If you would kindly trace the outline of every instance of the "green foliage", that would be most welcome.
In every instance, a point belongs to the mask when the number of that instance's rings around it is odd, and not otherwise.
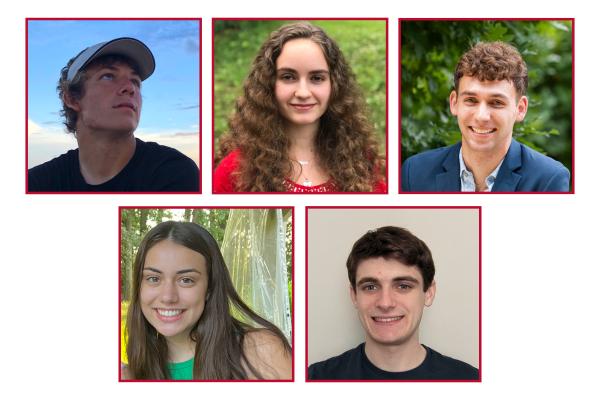
[[[228,118],[234,110],[235,101],[242,93],[243,83],[250,70],[251,64],[263,42],[269,37],[270,33],[283,25],[295,21],[214,21],[214,126],[215,146],[218,147],[218,139],[228,128]],[[324,29],[338,44],[356,76],[359,84],[363,91],[380,144],[384,151],[386,123],[386,21],[309,21]]]
[[[401,25],[402,159],[429,149],[446,146],[460,141],[460,131],[449,109],[448,98],[453,86],[454,69],[461,55],[479,41],[505,41],[518,48],[529,67],[529,107],[525,122],[515,125],[513,135],[520,141],[560,161],[571,170],[572,123],[571,107],[572,101],[572,27],[570,21],[403,21]]]

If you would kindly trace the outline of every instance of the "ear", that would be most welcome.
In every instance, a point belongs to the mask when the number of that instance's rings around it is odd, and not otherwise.
[[[350,296],[355,308],[357,307],[357,303],[356,294],[355,288],[351,285],[349,287],[350,292]]]
[[[517,114],[516,121],[519,122],[523,121],[527,112],[528,106],[528,98],[525,96],[521,96],[517,103]]]
[[[431,306],[435,297],[436,289],[436,284],[435,280],[434,280],[426,291],[425,294],[425,306],[429,307],[430,306]]]
[[[454,89],[450,94],[449,98],[450,110],[452,114],[452,115],[456,116],[458,112],[457,108],[457,104],[458,96],[456,91]]]
[[[65,92],[63,95],[63,101],[67,107],[71,109],[76,112],[80,112],[81,108],[78,100],[76,100],[70,96],[70,94]]]

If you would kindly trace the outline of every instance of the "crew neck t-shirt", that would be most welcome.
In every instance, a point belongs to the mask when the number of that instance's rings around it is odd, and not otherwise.
[[[89,185],[84,179],[80,171],[79,156],[79,149],[70,150],[66,153],[47,162],[32,168],[28,172],[28,192],[199,192],[199,170],[194,161],[175,149],[152,142],[145,142],[136,138],[136,147],[133,157],[119,173],[107,182],[97,185]]]
[[[411,370],[400,372],[389,372],[376,367],[367,357],[365,351],[365,342],[353,349],[349,350],[338,356],[310,365],[308,372],[308,380],[479,380],[479,370],[464,362],[443,355],[427,346],[423,346],[426,350],[426,357],[420,365]]]
[[[189,359],[189,360],[177,363],[168,363],[168,368],[170,376],[172,380],[193,380],[193,372],[194,358]]]

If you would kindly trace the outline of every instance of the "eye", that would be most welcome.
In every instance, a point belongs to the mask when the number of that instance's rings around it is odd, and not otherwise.
[[[188,277],[181,277],[179,280],[180,284],[183,286],[192,286],[195,282],[196,281],[192,278]]]
[[[504,107],[505,103],[499,100],[494,100],[491,102],[491,106],[497,108],[499,108]]]
[[[159,283],[160,279],[158,276],[150,275],[152,276],[147,276],[143,279],[148,283],[151,284],[155,284]]]
[[[283,81],[291,81],[295,80],[295,75],[291,73],[283,73],[279,75],[279,79]]]
[[[361,288],[363,291],[367,291],[367,292],[376,290],[377,288],[378,287],[374,284],[366,284],[361,287]]]
[[[399,283],[398,282],[397,287],[400,291],[408,291],[412,289],[413,287],[414,286],[409,283]]]
[[[99,79],[102,80],[113,80],[114,78],[114,74],[112,73],[103,73],[100,77]]]
[[[477,102],[477,100],[475,98],[469,97],[467,98],[465,98],[464,102],[470,105],[478,103]]]
[[[324,75],[320,74],[321,75],[313,75],[310,80],[316,83],[321,83],[326,81],[327,79],[328,78]]]
[[[132,79],[131,78],[131,82],[138,88],[142,87],[141,86],[141,80],[136,78]]]

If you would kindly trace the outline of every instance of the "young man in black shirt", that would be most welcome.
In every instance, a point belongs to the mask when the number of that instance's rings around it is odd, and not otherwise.
[[[61,113],[65,118],[66,129],[75,135],[79,147],[28,171],[28,192],[199,192],[199,169],[191,159],[174,149],[151,142],[147,143],[135,138],[134,132],[138,125],[142,107],[141,84],[155,71],[154,57],[149,48],[139,40],[131,38],[116,38],[87,48],[70,60],[62,70],[57,89],[63,106]]]
[[[430,250],[425,243],[405,229],[389,226],[370,231],[364,235],[355,243],[347,260],[348,277],[351,285],[350,294],[365,332],[366,341],[355,348],[335,357],[310,365],[308,372],[308,380],[479,380],[479,371],[467,363],[445,356],[419,343],[419,327],[424,307],[432,304],[435,296],[436,284],[434,280],[435,268]]]

